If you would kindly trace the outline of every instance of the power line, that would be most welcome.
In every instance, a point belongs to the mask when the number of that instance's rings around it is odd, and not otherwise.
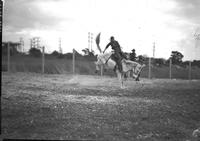
[[[92,49],[93,39],[93,33],[91,33],[91,50],[90,50],[92,53]]]
[[[88,32],[88,47],[89,51],[93,52],[92,51],[92,47],[93,41],[93,34],[94,33]]]

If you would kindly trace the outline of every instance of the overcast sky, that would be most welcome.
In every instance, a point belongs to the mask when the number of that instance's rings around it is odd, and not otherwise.
[[[19,41],[20,36],[24,38],[26,51],[30,48],[30,38],[37,36],[41,37],[42,41],[41,44],[46,47],[47,52],[51,52],[59,49],[59,38],[61,38],[63,52],[71,52],[74,47],[79,53],[83,49],[88,47],[88,32],[92,32],[95,38],[98,33],[101,32],[101,41],[100,45],[103,49],[109,41],[110,36],[114,36],[120,44],[125,52],[130,52],[134,47],[137,55],[143,55],[152,56],[153,41],[156,46],[155,57],[168,58],[173,50],[180,51],[184,56],[184,60],[195,59],[200,59],[200,44],[199,40],[195,40],[195,35],[200,37],[200,0],[5,0],[4,2],[3,41]],[[99,53],[95,43],[93,40],[93,48],[95,53]]]

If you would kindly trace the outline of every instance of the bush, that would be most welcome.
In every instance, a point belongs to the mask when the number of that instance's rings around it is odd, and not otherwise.
[[[51,55],[56,57],[59,56],[59,52],[55,50],[55,51],[52,52]]]
[[[145,64],[148,59],[145,55],[139,55],[138,58],[138,62],[144,64]]]
[[[40,49],[35,48],[31,48],[29,51],[29,54],[34,57],[40,57],[42,54],[40,50]]]
[[[172,51],[171,53],[172,63],[174,64],[178,64],[176,65],[181,64],[182,60],[184,56],[182,55],[183,54],[177,51]]]
[[[155,64],[154,65],[158,66],[162,66],[166,64],[166,60],[162,58],[155,58],[154,61]]]
[[[200,60],[194,60],[192,63],[193,66],[196,66],[200,68]]]

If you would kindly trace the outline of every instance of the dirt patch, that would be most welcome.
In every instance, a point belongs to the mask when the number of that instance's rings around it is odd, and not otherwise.
[[[121,97],[117,97],[111,96],[113,97],[103,96],[97,96],[79,95],[59,95],[61,96],[56,95],[52,95],[48,97],[47,101],[49,100],[59,102],[59,101],[66,102],[78,103],[89,104],[106,104],[119,105],[124,104],[124,105],[128,103],[130,104],[134,103],[138,104],[139,103],[143,103],[147,105],[149,104],[150,105],[161,103],[161,100],[148,99],[144,98],[137,98]]]
[[[142,79],[139,83],[132,80],[125,81],[126,89],[120,89],[117,78],[81,75],[71,76],[73,75],[46,75],[27,73],[3,73],[2,84],[2,138],[43,139],[66,139],[119,140],[153,140],[157,141],[164,140],[195,140],[192,136],[192,132],[200,126],[200,108],[200,82],[198,81],[154,79],[150,80],[146,79]]]

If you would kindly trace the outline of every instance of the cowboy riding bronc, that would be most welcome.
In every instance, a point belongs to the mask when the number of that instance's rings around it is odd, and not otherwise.
[[[104,66],[108,69],[114,69],[114,72],[116,72],[118,78],[121,84],[121,88],[123,88],[123,83],[126,73],[131,72],[132,72],[131,75],[137,82],[139,79],[140,74],[142,70],[142,68],[146,65],[142,65],[138,63],[127,59],[125,55],[122,51],[119,44],[115,39],[114,41],[114,37],[111,37],[110,39],[110,43],[108,43],[103,52],[102,54],[102,51],[99,45],[100,43],[100,33],[99,33],[96,38],[97,49],[98,48],[100,52],[100,53],[97,57],[97,61],[95,61],[96,68],[96,72],[98,71]],[[114,55],[113,52],[105,53],[104,53],[105,51],[110,45],[114,51]]]
[[[122,66],[121,61],[124,57],[125,58],[124,54],[122,53],[121,48],[118,42],[118,41],[115,40],[113,36],[111,36],[110,39],[110,41],[105,48],[103,52],[103,54],[110,45],[114,51],[114,53],[111,57],[115,60],[118,68],[121,73],[122,71]]]

